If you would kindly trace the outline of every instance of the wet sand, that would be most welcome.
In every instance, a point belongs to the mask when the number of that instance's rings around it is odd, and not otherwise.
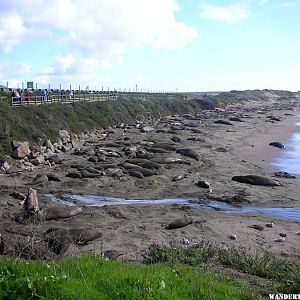
[[[209,196],[208,191],[196,185],[197,181],[201,178],[209,182],[213,190],[210,196],[224,196],[232,197],[240,193],[244,196],[240,205],[271,207],[300,207],[299,176],[295,179],[273,178],[275,169],[268,163],[272,157],[276,157],[281,150],[267,145],[273,141],[279,141],[284,143],[294,129],[295,116],[284,115],[288,113],[298,114],[290,110],[282,110],[288,104],[272,102],[262,103],[252,102],[241,105],[229,106],[225,111],[204,111],[197,116],[197,120],[192,120],[190,116],[176,116],[155,120],[149,120],[149,124],[155,128],[155,132],[141,133],[139,128],[132,127],[126,130],[119,128],[112,128],[113,132],[104,137],[102,133],[92,133],[81,136],[77,146],[90,153],[81,156],[68,153],[59,153],[64,163],[50,168],[39,167],[23,172],[0,176],[1,191],[0,222],[0,233],[8,235],[7,228],[14,228],[15,233],[28,228],[42,238],[43,232],[52,227],[59,228],[91,228],[103,233],[103,237],[97,239],[84,246],[71,246],[65,255],[84,253],[100,253],[106,250],[114,249],[123,254],[120,259],[140,259],[143,252],[153,243],[181,242],[183,237],[188,238],[192,244],[204,240],[214,243],[219,247],[241,247],[250,248],[252,252],[268,250],[276,256],[300,260],[300,236],[294,234],[300,230],[300,222],[267,217],[257,213],[247,215],[225,214],[220,211],[187,207],[178,205],[170,205],[102,207],[86,207],[83,213],[71,218],[26,225],[16,223],[12,219],[21,208],[19,201],[8,195],[15,190],[26,193],[29,187],[37,188],[41,208],[57,205],[41,194],[48,193],[69,193],[85,195],[95,195],[134,199],[194,198],[203,201]],[[132,145],[143,147],[141,141],[158,143],[164,141],[171,143],[170,138],[175,135],[181,138],[181,142],[174,143],[177,149],[188,147],[193,149],[203,157],[198,161],[171,151],[161,154],[153,153],[154,158],[173,157],[185,159],[190,164],[163,164],[155,175],[141,179],[130,176],[123,170],[123,175],[118,178],[106,176],[80,179],[65,177],[71,169],[71,165],[96,166],[88,160],[97,144],[101,146],[109,142],[124,141],[125,136]],[[264,176],[278,180],[282,186],[270,187],[249,185],[231,180],[232,176],[249,174]],[[172,230],[168,230],[164,227],[173,220],[184,216],[192,218],[194,222],[186,227]],[[50,173],[56,173],[63,181],[33,184],[33,180],[37,174]],[[233,126],[213,123],[219,119],[227,120],[232,116],[241,117],[245,122],[232,122]],[[107,157],[106,162],[117,165],[129,158],[122,153],[122,157]],[[266,122],[268,114],[281,118],[280,122]],[[284,243],[273,241],[279,237],[279,233],[288,234]],[[181,122],[183,130],[176,130],[176,134],[168,133],[172,126],[176,127]],[[263,232],[248,227],[253,224],[264,226]],[[186,176],[181,180],[172,182],[172,177],[181,174]],[[228,239],[229,234],[237,234],[237,240]],[[274,222],[274,228],[267,228],[264,224]],[[290,108],[300,109],[295,102]],[[265,108],[264,115],[256,112]],[[198,127],[190,127],[191,123],[197,123]],[[199,139],[194,141],[187,139],[192,137]],[[117,150],[122,152],[123,145]],[[198,133],[191,131],[196,128]]]

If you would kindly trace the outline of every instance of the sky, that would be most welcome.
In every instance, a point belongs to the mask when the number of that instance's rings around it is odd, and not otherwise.
[[[178,92],[246,90],[247,89],[280,89],[294,91],[300,91],[300,0],[132,0],[0,0],[0,84],[20,88],[30,80],[39,88],[67,88],[78,89],[105,90],[109,89],[126,90]]]

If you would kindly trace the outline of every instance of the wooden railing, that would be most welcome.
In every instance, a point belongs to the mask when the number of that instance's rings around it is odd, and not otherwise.
[[[116,100],[120,97],[124,97],[134,99],[139,99],[144,100],[142,99],[150,98],[154,96],[163,95],[167,97],[173,94],[161,93],[129,93],[121,92],[117,93],[107,92],[101,92],[99,93],[80,93],[73,95],[65,95],[51,94],[47,97],[30,95],[30,97],[23,96],[19,97],[11,97],[9,96],[5,97],[1,97],[0,100],[8,102],[12,107],[18,107],[28,105],[41,105],[57,103],[65,104],[69,103],[80,102],[80,101],[85,102],[89,102],[111,100]]]

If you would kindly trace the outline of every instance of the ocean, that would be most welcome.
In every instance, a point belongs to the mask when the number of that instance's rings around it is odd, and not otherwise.
[[[298,131],[293,133],[290,138],[288,142],[288,143],[285,144],[286,148],[281,151],[280,152],[280,156],[271,160],[271,164],[275,167],[280,171],[288,172],[294,174],[300,174],[300,121],[295,124],[298,125],[299,129]],[[296,117],[300,118],[300,115]]]

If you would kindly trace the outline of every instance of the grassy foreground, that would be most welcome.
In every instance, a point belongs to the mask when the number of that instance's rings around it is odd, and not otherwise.
[[[4,260],[0,262],[0,299],[108,299],[225,299],[261,299],[260,297],[252,293],[247,286],[229,277],[214,274],[195,268],[178,264],[148,265],[108,261],[98,256],[83,256],[64,261],[44,263],[14,260]]]

